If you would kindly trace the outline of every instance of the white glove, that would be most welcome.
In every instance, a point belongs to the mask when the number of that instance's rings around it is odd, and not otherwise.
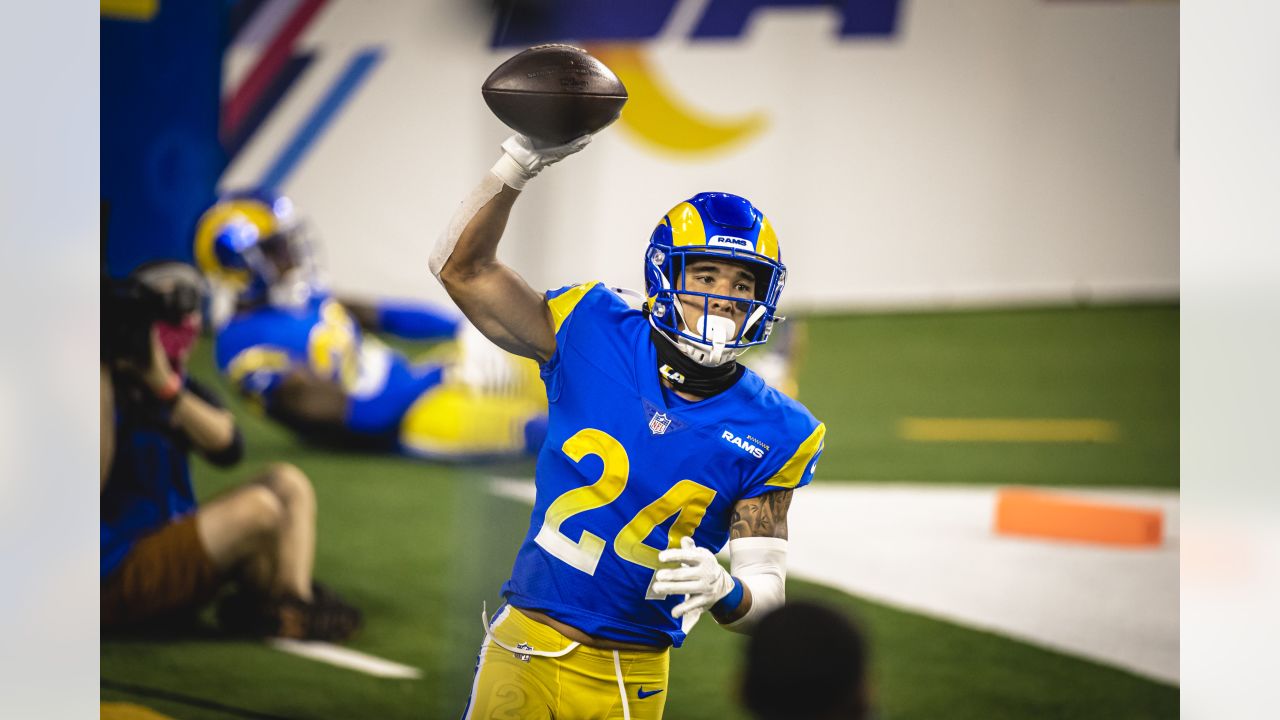
[[[677,562],[681,564],[680,568],[661,569],[656,572],[653,591],[661,595],[682,594],[687,598],[671,610],[674,618],[684,618],[682,629],[687,633],[705,610],[709,609],[732,591],[735,585],[732,577],[718,562],[713,554],[705,548],[697,547],[691,537],[683,537],[679,549],[667,549],[659,553],[659,561],[665,563]]]
[[[534,140],[517,133],[508,138],[502,143],[503,155],[491,169],[492,173],[513,189],[522,190],[527,182],[537,175],[542,169],[584,148],[591,141],[592,135],[583,135],[564,144],[552,146],[538,146]]]

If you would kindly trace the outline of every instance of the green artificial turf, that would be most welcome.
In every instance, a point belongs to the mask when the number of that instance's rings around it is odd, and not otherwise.
[[[174,640],[105,637],[102,646],[103,699],[133,701],[180,718],[222,718],[236,715],[195,706],[195,700],[210,700],[262,714],[293,718],[450,718],[462,713],[482,632],[479,615],[482,601],[492,610],[528,520],[529,506],[490,494],[483,474],[442,469],[395,458],[355,458],[316,451],[294,458],[313,479],[320,503],[317,575],[366,611],[368,627],[350,644],[355,649],[423,669],[421,681],[379,679],[283,654],[261,645],[200,635]],[[876,698],[888,718],[1168,718],[1177,715],[1178,689],[1004,638],[892,609],[809,583],[791,581],[788,596],[824,601],[856,617],[871,638]],[[702,622],[683,648],[673,653],[667,716],[691,720],[741,717],[733,699],[744,638]],[[116,689],[121,682],[191,697],[192,701],[174,702]],[[201,482],[210,487],[229,485],[230,478],[201,467]]]
[[[1064,483],[1177,486],[1176,308],[1122,309],[814,318],[809,323],[809,351],[801,374],[802,398],[831,427],[819,479]],[[531,476],[531,463],[476,469],[454,468],[390,456],[343,454],[302,444],[234,400],[220,381],[247,439],[247,461],[229,472],[194,462],[196,488],[202,500],[233,487],[272,461],[289,461],[304,469],[316,488],[319,505],[316,575],[365,611],[367,625],[350,647],[422,669],[422,680],[380,679],[284,654],[257,643],[221,639],[208,629],[165,640],[104,634],[101,646],[102,699],[134,702],[178,718],[282,717],[293,718],[453,718],[463,710],[481,637],[481,602],[494,609],[518,544],[528,527],[530,507],[490,493],[487,476]],[[856,617],[870,637],[875,694],[884,718],[1170,718],[1178,713],[1178,688],[975,630],[884,607],[828,588],[792,580],[788,596],[823,600]],[[899,441],[893,436],[896,419],[904,415],[1097,417],[1120,422],[1123,441],[1113,446],[927,446]],[[733,695],[744,639],[704,620],[673,658],[666,716],[678,720],[741,718]],[[191,362],[195,375],[212,378],[207,342]]]
[[[1179,414],[1178,311],[1176,306],[1127,307],[814,317],[808,321],[809,346],[800,374],[800,399],[829,427],[818,479],[935,482],[1177,487]],[[905,417],[1014,418],[1090,418],[1116,422],[1120,435],[1115,443],[916,443],[898,438],[898,422]]]

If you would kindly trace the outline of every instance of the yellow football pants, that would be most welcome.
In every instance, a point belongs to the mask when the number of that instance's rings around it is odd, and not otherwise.
[[[661,720],[665,703],[669,664],[669,650],[645,651],[605,650],[583,646],[507,605],[489,623],[489,631],[480,651],[471,697],[463,720]]]
[[[491,394],[478,391],[452,377],[422,394],[402,417],[399,436],[401,447],[411,454],[437,460],[495,459],[521,455],[526,449],[525,426],[529,421],[547,414],[547,402],[536,364],[530,360],[513,357],[511,361],[517,368],[518,382],[511,393]]]

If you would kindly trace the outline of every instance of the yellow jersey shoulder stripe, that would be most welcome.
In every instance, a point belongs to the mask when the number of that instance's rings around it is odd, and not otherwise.
[[[596,281],[575,286],[555,297],[547,300],[547,304],[552,314],[553,324],[553,332],[558,333],[562,325],[586,294],[600,282]]]
[[[811,459],[823,449],[825,434],[825,424],[819,423],[811,434],[798,448],[795,453],[772,478],[767,481],[764,485],[789,489],[797,487],[803,478],[803,474],[808,467]]]

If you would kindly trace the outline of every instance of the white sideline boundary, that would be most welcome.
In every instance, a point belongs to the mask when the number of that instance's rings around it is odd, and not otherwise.
[[[267,644],[274,649],[308,659],[382,678],[403,679],[419,679],[423,676],[419,669],[347,648],[320,641],[308,641],[280,638],[268,639]]]
[[[1170,490],[1044,487],[1036,489],[1161,510],[1164,515],[1164,542],[1156,549],[1135,549],[995,535],[993,525],[997,486],[821,482],[797,492],[789,513],[790,532],[789,575],[832,587],[898,609],[989,632],[1168,683],[1179,683],[1179,492]],[[526,504],[535,499],[532,480],[492,477],[492,493]]]

